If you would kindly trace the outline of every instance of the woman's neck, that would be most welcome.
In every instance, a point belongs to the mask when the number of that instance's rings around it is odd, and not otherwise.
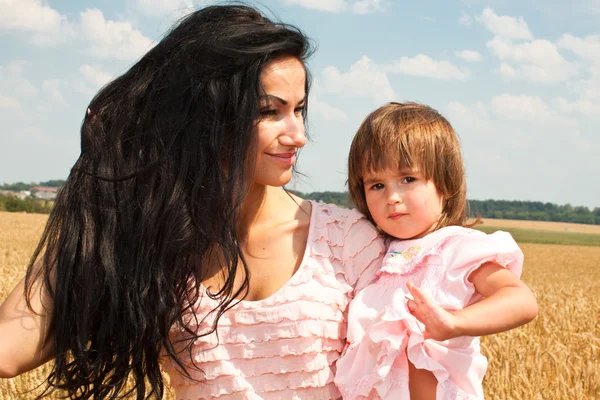
[[[277,187],[253,184],[242,205],[237,224],[238,238],[242,239],[255,226],[272,221],[281,214],[282,209],[287,205],[287,201],[291,200],[281,187]]]

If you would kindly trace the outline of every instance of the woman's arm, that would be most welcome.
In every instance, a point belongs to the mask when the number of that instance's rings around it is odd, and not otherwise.
[[[31,292],[31,305],[33,310],[28,308],[24,295],[24,288],[25,284],[23,278],[0,306],[0,378],[11,378],[40,366],[53,358],[53,337],[50,332],[52,316],[51,305],[51,300],[41,279],[34,282]],[[43,259],[34,266],[34,270],[38,269]]]
[[[528,286],[512,273],[495,262],[487,262],[471,273],[469,279],[484,299],[461,310],[448,312],[434,302],[423,292],[411,283],[407,285],[415,300],[408,300],[409,309],[426,327],[425,337],[441,341],[461,336],[480,336],[503,332],[528,323],[536,317],[538,312],[537,302]]]

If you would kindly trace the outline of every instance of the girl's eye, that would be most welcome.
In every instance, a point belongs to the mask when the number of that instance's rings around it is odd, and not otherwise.
[[[304,112],[305,106],[300,106],[296,108],[295,108],[294,112],[297,114],[302,114]]]
[[[413,177],[406,177],[402,179],[402,183],[405,184],[406,184],[416,181],[417,179]]]
[[[380,183],[377,183],[371,186],[371,190],[380,190],[384,188],[384,185]]]

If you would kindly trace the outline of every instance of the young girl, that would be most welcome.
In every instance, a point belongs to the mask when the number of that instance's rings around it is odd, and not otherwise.
[[[390,237],[386,256],[374,282],[358,293],[350,305],[347,344],[344,354],[338,361],[335,381],[345,399],[483,399],[482,381],[487,365],[486,359],[480,352],[478,336],[504,331],[529,322],[537,315],[537,303],[528,287],[519,279],[524,256],[508,232],[497,232],[489,236],[466,226],[467,213],[465,171],[458,140],[449,122],[430,107],[412,103],[405,104],[391,103],[371,113],[361,125],[352,144],[349,157],[349,188],[351,197],[358,209]]]

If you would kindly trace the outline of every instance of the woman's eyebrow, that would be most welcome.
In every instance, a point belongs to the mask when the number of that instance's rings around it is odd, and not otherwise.
[[[275,95],[267,94],[265,95],[261,96],[260,95],[259,100],[275,100],[283,105],[287,105],[288,103],[289,102]],[[300,104],[301,104],[305,102],[306,101],[306,97],[304,97],[297,103]]]
[[[275,100],[277,101],[283,105],[287,105],[288,103],[287,101],[277,96],[268,94],[266,95],[260,96],[259,100]]]

